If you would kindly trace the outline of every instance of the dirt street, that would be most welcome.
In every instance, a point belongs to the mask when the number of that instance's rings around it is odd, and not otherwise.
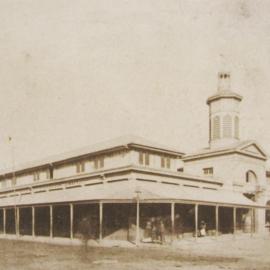
[[[133,270],[160,269],[164,270],[177,269],[243,269],[270,270],[270,238],[245,237],[237,239],[230,238],[218,239],[219,240],[208,238],[200,239],[196,242],[193,240],[182,240],[172,245],[156,246],[151,246],[145,245],[141,247],[88,247],[87,252],[80,246],[65,246],[9,240],[0,240],[1,247],[0,251],[1,260],[0,269],[10,270],[16,269],[29,270],[48,269],[52,270],[67,269],[100,269],[119,270],[126,269]]]

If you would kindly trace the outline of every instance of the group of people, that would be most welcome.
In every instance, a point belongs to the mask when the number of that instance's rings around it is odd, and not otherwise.
[[[163,244],[165,241],[165,226],[164,222],[161,218],[157,218],[153,217],[147,221],[146,224],[144,233],[145,235],[144,242],[151,242]]]

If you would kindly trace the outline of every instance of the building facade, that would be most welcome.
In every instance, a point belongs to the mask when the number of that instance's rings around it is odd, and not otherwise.
[[[270,199],[270,173],[266,169],[267,154],[255,141],[240,141],[240,114],[239,107],[242,97],[230,90],[230,73],[220,73],[217,93],[206,100],[209,107],[209,147],[195,153],[185,154],[178,150],[168,148],[137,137],[125,137],[36,162],[18,167],[13,170],[7,170],[0,173],[0,236],[21,239],[47,240],[66,239],[71,242],[81,237],[80,225],[83,219],[87,218],[92,238],[98,241],[109,240],[123,240],[138,244],[142,242],[168,241],[184,237],[199,237],[201,224],[206,224],[207,235],[217,237],[221,234],[254,233],[266,233],[265,225],[270,221],[268,206]]]

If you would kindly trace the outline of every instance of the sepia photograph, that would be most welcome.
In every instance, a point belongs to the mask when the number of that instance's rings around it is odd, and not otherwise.
[[[0,0],[0,262],[0,270],[87,270],[220,270],[270,270],[270,74],[270,0],[4,0]]]

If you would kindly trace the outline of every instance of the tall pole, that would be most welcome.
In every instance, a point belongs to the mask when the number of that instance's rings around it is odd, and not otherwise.
[[[103,204],[100,200],[99,205],[99,240],[101,241],[103,237],[102,230],[103,232]]]
[[[13,140],[11,136],[10,137],[9,135],[8,140],[10,144],[11,150],[11,155],[12,171],[12,186],[14,187],[16,184],[15,166],[15,152],[13,142]],[[15,188],[14,191],[15,193]],[[16,204],[15,207],[16,209]]]
[[[8,141],[10,144],[11,149],[11,153],[12,171],[12,175],[11,184],[13,188],[13,192],[15,193],[16,178],[15,171],[15,155],[13,141],[11,136],[8,137]],[[15,202],[14,202],[15,220],[15,232],[17,236],[19,235],[18,214],[18,212],[16,202],[16,197],[14,197]]]

